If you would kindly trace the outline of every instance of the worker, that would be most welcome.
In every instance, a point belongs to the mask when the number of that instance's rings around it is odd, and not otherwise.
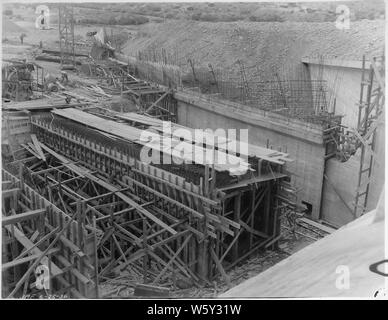
[[[20,38],[20,39],[22,46],[24,42],[24,37],[25,39],[26,35],[25,33],[22,33],[19,38]]]
[[[44,85],[46,90],[49,91],[58,91],[58,87],[56,84],[56,82],[59,80],[55,76],[49,73],[47,73],[44,78]]]
[[[65,85],[68,84],[69,80],[68,78],[68,74],[64,71],[61,71],[61,83]]]

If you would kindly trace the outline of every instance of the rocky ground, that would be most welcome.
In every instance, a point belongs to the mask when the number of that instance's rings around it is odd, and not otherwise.
[[[313,22],[235,22],[228,23],[224,22],[215,23],[186,21],[178,21],[140,26],[138,32],[127,43],[124,53],[130,55],[135,55],[140,51],[159,51],[163,49],[174,57],[178,57],[176,63],[185,68],[189,68],[188,59],[194,60],[197,65],[205,67],[210,63],[216,69],[230,70],[234,74],[239,74],[238,60],[242,61],[247,71],[247,76],[259,80],[271,78],[275,71],[288,78],[298,79],[298,74],[302,65],[301,58],[307,56],[342,59],[361,60],[363,54],[368,56],[381,55],[384,45],[384,20],[365,20],[352,22],[349,30],[341,30],[337,29],[334,22],[317,23]]]

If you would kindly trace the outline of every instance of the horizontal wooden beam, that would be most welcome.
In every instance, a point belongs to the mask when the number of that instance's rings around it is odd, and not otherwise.
[[[165,93],[161,95],[158,99],[149,106],[145,111],[147,113],[154,107],[158,107],[157,104],[158,103],[166,97],[170,92],[171,91],[166,91]]]
[[[34,247],[34,243],[33,243],[26,237],[24,233],[15,226],[8,226],[10,225],[6,226],[5,227],[9,233],[13,235],[18,241],[20,243],[27,249]],[[55,264],[51,261],[51,268],[52,274],[54,277],[63,273],[61,269]],[[36,254],[40,255],[43,253],[39,248],[35,248],[31,250],[33,254]],[[42,265],[43,264],[48,265],[48,258],[44,256],[41,260]]]
[[[60,263],[63,264],[65,268],[68,268],[71,273],[81,282],[85,285],[91,283],[91,279],[82,274],[81,272],[74,267],[73,266],[66,258],[60,255],[59,254],[57,258]]]
[[[161,240],[161,241],[150,246],[150,249],[153,250],[154,250],[158,247],[162,245],[167,244],[167,243],[180,237],[183,236],[184,236],[191,232],[189,230],[185,230],[181,232],[180,232],[165,239]]]
[[[12,188],[14,189],[2,190],[2,195],[3,199],[9,197],[13,196],[13,195],[18,193],[20,190],[20,188]]]
[[[42,255],[40,254],[35,254],[22,258],[18,259],[8,262],[2,264],[2,271],[6,271],[8,269],[19,265],[36,259],[40,257]],[[47,253],[47,255],[53,254],[58,252],[61,250],[58,248],[51,248]]]
[[[244,229],[251,233],[252,233],[257,236],[266,239],[270,237],[268,235],[264,233],[254,229],[244,222],[245,221],[239,220],[239,222]]]
[[[11,181],[2,181],[2,189],[5,189],[10,187],[11,185],[12,187],[13,182]]]
[[[29,220],[39,216],[45,213],[46,211],[46,209],[36,209],[38,210],[34,210],[18,214],[9,216],[3,216],[2,219],[2,225],[3,227],[7,225],[14,224],[25,220]]]

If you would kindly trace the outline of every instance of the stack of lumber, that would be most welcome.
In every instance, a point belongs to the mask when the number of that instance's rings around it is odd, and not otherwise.
[[[203,139],[201,139],[195,135],[195,130],[175,123],[165,121],[136,113],[131,112],[122,114],[118,113],[114,114],[117,118],[150,126],[150,129],[153,129],[159,132],[163,132],[164,126],[170,126],[173,137],[180,138],[174,131],[182,128],[191,131],[192,140],[187,142],[193,142],[197,144],[203,144]],[[250,144],[248,146],[248,155],[262,159],[273,163],[282,164],[293,160],[288,158],[288,154],[274,150],[261,147]],[[228,153],[236,154],[239,148],[239,142],[231,139],[220,136],[216,136],[208,132],[204,132],[204,138],[210,149],[216,147],[221,150],[228,151]]]

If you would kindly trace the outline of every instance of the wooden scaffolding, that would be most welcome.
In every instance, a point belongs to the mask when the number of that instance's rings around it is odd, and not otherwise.
[[[2,169],[2,284],[2,296],[6,298],[47,296],[55,294],[71,298],[93,298],[98,297],[98,288],[95,275],[96,268],[93,262],[97,261],[93,252],[96,243],[93,233],[87,230],[82,222],[82,214],[80,205],[72,218],[61,210],[46,198],[36,189],[25,183],[21,170],[19,178]],[[43,275],[38,274],[37,270],[42,270],[43,265]],[[43,282],[38,282],[41,277]]]
[[[385,80],[384,76],[385,68],[385,57],[373,58],[370,62],[369,71],[366,67],[366,59],[364,55],[362,65],[362,74],[359,105],[358,103],[359,111],[357,128],[354,132],[356,137],[357,147],[361,147],[361,152],[356,192],[353,212],[356,218],[366,212],[373,165],[376,156],[375,152],[376,144],[376,130],[384,121],[385,114],[384,110],[385,98]]]
[[[24,179],[23,184],[41,197],[46,204],[73,220],[78,226],[65,242],[78,247],[77,252],[84,252],[87,266],[75,265],[73,261],[48,240],[45,255],[50,252],[52,261],[62,269],[79,271],[85,276],[83,285],[90,284],[89,290],[76,286],[77,293],[69,293],[73,297],[79,295],[93,297],[98,296],[98,284],[108,279],[114,279],[124,272],[131,272],[138,275],[135,282],[163,286],[175,285],[176,281],[183,281],[192,285],[201,286],[220,276],[228,283],[227,270],[261,248],[274,247],[279,237],[279,218],[283,211],[296,205],[287,185],[288,175],[284,172],[281,160],[287,155],[270,149],[261,160],[253,157],[250,161],[255,173],[250,171],[244,176],[237,179],[211,165],[185,164],[178,166],[156,166],[143,163],[139,160],[138,147],[135,142],[124,141],[56,116],[53,122],[52,113],[31,115],[32,141],[22,145],[26,153],[24,157],[9,164],[9,170],[19,170]],[[54,228],[60,233],[65,223],[53,222],[42,236],[48,239],[55,238]],[[10,248],[3,248],[3,253],[8,255],[7,263],[13,263],[15,256],[10,255]],[[17,286],[11,286],[12,294],[24,294]],[[36,226],[30,226],[28,237],[36,231]],[[63,285],[57,284],[58,292],[64,291]],[[68,264],[61,258],[57,259],[56,254],[67,258]],[[89,270],[86,276],[83,270]],[[22,280],[16,276],[18,283]]]

